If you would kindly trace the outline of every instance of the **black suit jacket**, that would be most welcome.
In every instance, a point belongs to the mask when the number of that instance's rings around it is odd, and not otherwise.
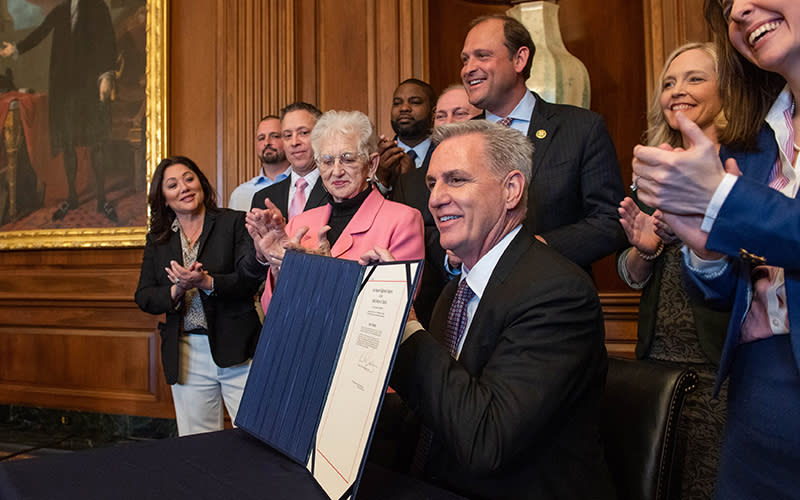
[[[214,290],[209,296],[201,290],[200,295],[207,321],[209,342],[214,361],[218,366],[225,367],[241,363],[252,357],[257,343],[261,325],[254,307],[253,297],[261,283],[257,280],[246,278],[237,271],[239,262],[249,253],[253,253],[253,243],[244,226],[245,212],[226,209],[207,211],[200,239],[197,262],[201,263],[214,279]],[[166,314],[166,321],[158,324],[161,340],[162,365],[167,383],[172,384],[178,381],[178,337],[183,331],[184,303],[173,308],[170,293],[171,283],[165,271],[171,260],[183,263],[179,233],[173,232],[165,243],[159,244],[148,233],[144,252],[139,281],[135,296],[136,303],[143,311],[153,314]]]
[[[289,196],[291,180],[291,175],[281,181],[273,184],[257,192],[253,197],[250,209],[254,208],[265,209],[265,199],[268,198],[279,208],[285,219],[288,219]],[[304,207],[304,211],[324,205],[328,202],[328,194],[323,185],[321,178],[318,178],[312,189]]]
[[[449,308],[457,286],[455,280],[447,285],[435,308],[431,328],[414,333],[400,346],[390,384],[434,434],[427,469],[427,478],[473,498],[598,499],[614,498],[597,427],[597,414],[607,368],[603,320],[598,296],[587,274],[557,253],[521,230],[503,254],[493,272],[473,318],[458,362],[452,358],[442,342]]]
[[[63,1],[49,12],[41,24],[17,44],[17,51],[22,54],[34,48],[52,33],[49,69],[49,86],[48,90],[49,124],[52,155],[77,145],[91,145],[108,137],[110,129],[110,114],[108,106],[100,106],[98,79],[102,74],[116,69],[116,40],[109,8],[103,0],[81,0],[78,5],[78,15],[75,29],[71,27],[70,1]]]
[[[549,245],[588,271],[592,263],[627,246],[627,240],[620,224],[617,208],[624,196],[621,174],[614,146],[602,117],[594,112],[574,106],[548,103],[535,93],[536,102],[527,134],[534,147],[532,159],[532,181],[529,190],[527,226],[532,233],[541,235]]]
[[[425,181],[431,156],[435,148],[431,145],[420,167],[401,175],[398,179],[391,193],[393,200],[419,210],[423,216],[425,244],[425,256],[424,267],[419,290],[414,302],[414,307],[419,320],[425,327],[429,325],[434,305],[444,286],[450,279],[443,266],[445,255],[439,241],[439,232],[428,206],[428,202],[430,193]]]

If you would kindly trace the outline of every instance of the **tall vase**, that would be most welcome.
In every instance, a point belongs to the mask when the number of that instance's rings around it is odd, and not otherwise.
[[[588,109],[590,105],[591,91],[589,76],[585,66],[579,59],[568,52],[562,40],[558,18],[559,6],[552,1],[540,0],[519,2],[507,11],[508,15],[517,19],[529,30],[536,49],[532,64],[531,75],[525,84],[549,102],[570,104],[583,107]]]

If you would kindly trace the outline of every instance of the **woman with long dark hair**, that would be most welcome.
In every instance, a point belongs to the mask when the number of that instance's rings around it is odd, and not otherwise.
[[[216,208],[216,195],[207,178],[191,159],[179,155],[161,161],[153,175],[149,194],[150,222],[135,301],[143,311],[153,314],[166,314],[166,321],[159,323],[162,363],[166,380],[171,385],[180,436],[223,429],[223,401],[232,420],[236,416],[260,329],[260,323],[252,301],[260,282],[239,275],[238,262],[253,250],[253,243],[245,228],[245,212]]]

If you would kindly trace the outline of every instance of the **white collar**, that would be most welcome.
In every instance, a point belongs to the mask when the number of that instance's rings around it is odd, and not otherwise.
[[[531,117],[536,103],[536,98],[530,90],[526,90],[524,95],[517,105],[508,116],[515,120],[530,122]],[[505,117],[501,117],[487,110],[486,111],[486,119],[493,122],[496,122]]]
[[[512,241],[522,228],[521,223],[508,233],[484,255],[475,264],[472,269],[468,269],[464,264],[463,268],[462,279],[466,279],[469,286],[475,294],[480,300],[491,276],[498,262]]]

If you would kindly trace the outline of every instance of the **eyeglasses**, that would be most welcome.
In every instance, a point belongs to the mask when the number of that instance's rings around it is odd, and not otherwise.
[[[321,155],[316,158],[318,165],[325,168],[332,168],[335,164],[336,160],[338,159],[340,165],[344,168],[354,168],[360,165],[359,161],[363,156],[361,153],[345,152],[337,156],[333,155]]]

